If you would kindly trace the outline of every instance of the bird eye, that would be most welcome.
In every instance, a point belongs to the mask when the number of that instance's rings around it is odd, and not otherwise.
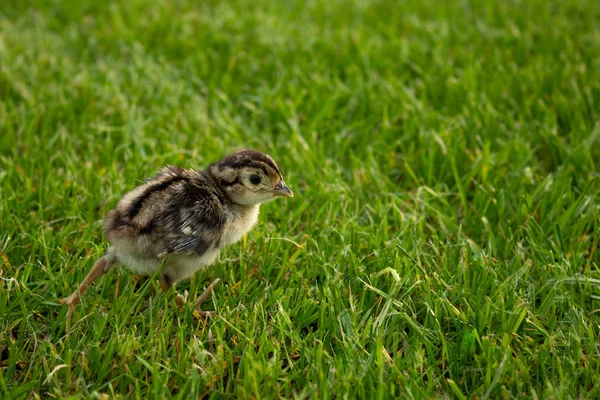
[[[255,174],[250,176],[250,182],[254,185],[258,185],[261,181],[261,179],[259,175],[258,175]]]

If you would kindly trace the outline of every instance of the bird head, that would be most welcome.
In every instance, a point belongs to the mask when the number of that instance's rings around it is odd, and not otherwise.
[[[278,197],[293,197],[293,193],[286,185],[278,166],[271,157],[258,151],[250,149],[244,149],[227,156],[219,162],[210,165],[209,171],[234,203],[241,205],[253,205],[272,200]]]

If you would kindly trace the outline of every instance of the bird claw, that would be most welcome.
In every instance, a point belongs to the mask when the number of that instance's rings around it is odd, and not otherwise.
[[[196,318],[200,319],[201,318],[212,317],[216,315],[216,312],[214,311],[210,311],[196,310],[196,308],[193,312],[193,314]]]

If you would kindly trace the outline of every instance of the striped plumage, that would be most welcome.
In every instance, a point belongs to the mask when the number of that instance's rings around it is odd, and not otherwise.
[[[139,274],[153,274],[159,267],[161,286],[165,291],[176,282],[191,276],[200,268],[213,262],[222,248],[239,240],[257,221],[260,203],[282,196],[292,196],[292,192],[286,186],[278,166],[271,157],[250,148],[232,154],[200,171],[171,166],[164,167],[156,175],[126,194],[104,220],[104,232],[110,246],[105,254],[95,265],[77,291],[61,302],[69,304],[69,313],[78,302],[80,296],[95,279],[119,263]]]

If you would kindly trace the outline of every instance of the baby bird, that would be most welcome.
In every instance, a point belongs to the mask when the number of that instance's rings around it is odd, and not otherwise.
[[[271,157],[256,150],[246,149],[234,153],[211,165],[205,170],[193,170],[172,166],[165,167],[154,176],[125,195],[104,219],[104,233],[110,245],[106,252],[94,265],[76,291],[58,302],[69,306],[67,316],[71,315],[81,296],[95,280],[119,263],[139,274],[151,275],[160,268],[160,287],[165,292],[178,281],[192,276],[197,270],[214,262],[221,249],[240,240],[257,222],[260,204],[282,196],[293,197],[293,193],[286,185],[278,166]],[[209,295],[218,279],[197,299],[196,308]]]

